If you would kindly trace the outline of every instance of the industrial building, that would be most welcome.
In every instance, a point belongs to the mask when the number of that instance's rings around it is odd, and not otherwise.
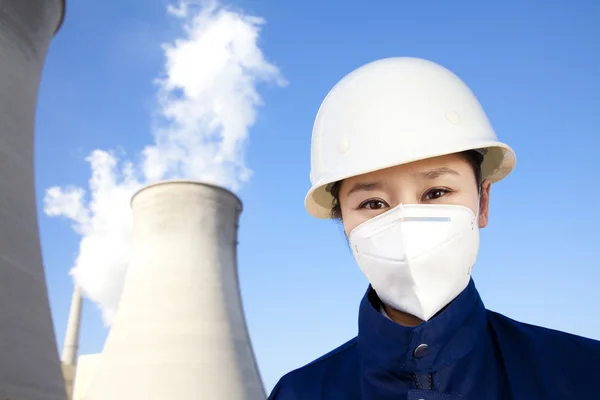
[[[133,237],[131,258],[120,303],[102,353],[80,357],[75,382],[74,400],[162,400],[167,399],[190,400],[202,399],[221,400],[264,400],[266,396],[255,360],[247,329],[240,296],[237,267],[237,242],[238,222],[242,207],[240,200],[232,193],[220,187],[189,181],[170,181],[150,185],[140,190],[132,199]]]
[[[50,311],[39,239],[35,197],[33,151],[35,114],[39,82],[49,44],[62,23],[65,11],[65,0],[0,0],[0,173],[0,400],[198,400],[264,400],[266,396],[251,346],[240,296],[237,266],[237,232],[242,205],[236,195],[221,187],[190,181],[171,181],[152,184],[140,190],[132,198],[133,238],[132,255],[119,307],[102,353],[77,357],[82,307],[80,288],[74,289],[62,354],[59,359]]]
[[[50,310],[40,245],[34,186],[34,125],[40,77],[51,40],[61,25],[65,9],[65,0],[0,0],[0,253],[0,399],[21,400],[65,400],[66,396]]]

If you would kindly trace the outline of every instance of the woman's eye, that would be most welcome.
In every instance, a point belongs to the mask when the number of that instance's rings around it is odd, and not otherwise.
[[[435,189],[433,189],[427,192],[424,197],[424,200],[434,200],[442,197],[447,194],[450,190],[439,188]]]
[[[377,210],[386,207],[386,203],[384,201],[378,200],[370,200],[363,203],[359,206],[359,208],[364,209]]]

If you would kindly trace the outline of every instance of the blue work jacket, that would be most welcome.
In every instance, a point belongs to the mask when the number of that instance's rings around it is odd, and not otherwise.
[[[486,310],[472,280],[467,288],[439,314],[429,321],[413,328],[401,326],[390,320],[379,312],[381,303],[373,289],[369,288],[360,305],[358,336],[317,360],[282,377],[269,396],[269,400],[450,400],[460,399],[487,400],[543,400],[564,399],[583,400],[600,399],[600,342],[561,332],[517,322],[499,314]]]

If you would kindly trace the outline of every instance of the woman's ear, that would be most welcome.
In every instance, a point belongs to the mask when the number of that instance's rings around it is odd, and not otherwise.
[[[485,179],[481,184],[480,197],[479,221],[478,222],[479,228],[484,228],[487,226],[489,217],[489,206],[490,194],[491,182],[489,179]]]

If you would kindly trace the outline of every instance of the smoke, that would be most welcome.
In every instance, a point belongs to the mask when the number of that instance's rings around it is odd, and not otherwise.
[[[176,6],[168,6],[168,13],[182,23],[182,36],[162,46],[164,54],[164,69],[154,83],[157,88],[158,118],[153,124],[154,143],[141,150],[138,164],[120,157],[115,151],[94,150],[86,159],[92,169],[88,190],[73,186],[49,188],[45,193],[44,210],[48,216],[66,218],[71,221],[73,230],[81,237],[78,255],[70,272],[83,293],[100,307],[105,324],[110,325],[118,304],[128,264],[132,230],[129,203],[132,194],[143,186],[159,180],[177,178],[192,179],[217,184],[236,191],[251,177],[251,170],[245,165],[245,150],[248,140],[249,129],[255,121],[257,109],[263,104],[256,86],[261,83],[274,83],[283,87],[286,82],[277,67],[267,61],[258,45],[259,34],[264,20],[222,7],[215,1],[196,3],[182,1]]]

